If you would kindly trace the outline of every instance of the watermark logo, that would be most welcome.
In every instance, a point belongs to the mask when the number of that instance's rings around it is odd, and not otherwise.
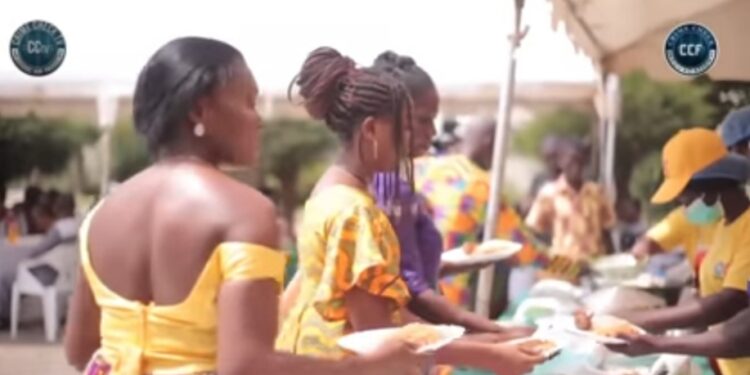
[[[48,22],[40,20],[35,20],[26,23],[20,26],[13,35],[10,44],[10,51],[11,59],[18,69],[27,74],[33,76],[45,76],[50,74],[57,70],[62,64],[66,55],[66,44],[65,39],[59,29],[52,24]]]
[[[668,64],[678,73],[689,76],[695,76],[700,75],[708,71],[714,64],[718,57],[718,44],[716,39],[712,32],[705,26],[695,23],[685,23],[675,28],[669,35],[666,40],[665,47],[665,54]]]

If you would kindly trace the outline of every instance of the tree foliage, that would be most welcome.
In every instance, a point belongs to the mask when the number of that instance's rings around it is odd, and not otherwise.
[[[327,159],[336,149],[336,140],[328,130],[322,124],[306,120],[287,119],[281,118],[269,121],[264,127],[262,134],[262,173],[264,184],[279,191],[282,207],[287,218],[291,219],[293,212],[304,200],[309,194],[315,182],[322,172]]]
[[[629,194],[629,183],[633,170],[640,161],[651,153],[660,151],[668,139],[681,129],[698,126],[705,127],[714,127],[712,120],[716,110],[707,99],[711,88],[706,85],[687,82],[659,82],[652,80],[643,72],[634,72],[622,78],[622,117],[617,129],[615,177],[618,189],[623,194]]]
[[[92,125],[64,120],[38,118],[33,113],[25,117],[0,117],[0,159],[2,163],[0,167],[0,184],[6,184],[15,179],[26,177],[36,170],[45,174],[54,174],[65,170],[69,162],[85,145],[97,141],[99,134],[98,129]]]
[[[121,182],[129,178],[133,175],[146,168],[150,163],[150,158],[145,140],[137,134],[132,123],[128,122],[120,122],[112,129],[111,148],[111,164],[112,176],[116,181]]]
[[[567,137],[585,137],[590,135],[592,131],[592,125],[594,120],[592,115],[582,112],[567,108],[562,108],[549,112],[543,113],[538,116],[528,124],[519,132],[514,135],[513,146],[515,150],[526,155],[537,155],[544,138],[549,135],[553,135]]]

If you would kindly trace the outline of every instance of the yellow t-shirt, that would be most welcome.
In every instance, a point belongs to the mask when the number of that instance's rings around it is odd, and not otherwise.
[[[716,225],[711,225],[701,226],[690,223],[687,219],[683,206],[675,209],[647,232],[647,237],[659,244],[666,251],[671,251],[681,247],[683,248],[689,261],[695,266],[697,257],[701,252],[705,252],[711,243]]]
[[[373,198],[366,193],[344,185],[337,185],[320,192],[309,199],[305,206],[303,221],[299,237],[299,272],[301,279],[300,291],[294,305],[285,320],[276,342],[277,349],[298,354],[321,358],[339,359],[346,354],[337,345],[337,339],[352,331],[344,299],[346,292],[356,287],[368,293],[391,300],[394,314],[391,318],[394,323],[398,323],[397,311],[409,301],[408,288],[400,276],[400,249],[398,240],[387,216],[377,207]]]
[[[747,291],[747,284],[750,277],[750,210],[746,212],[730,225],[721,224],[716,226],[714,234],[714,239],[710,248],[702,263],[700,270],[700,281],[701,295],[705,297],[715,294],[726,288],[739,290],[743,292]],[[750,358],[729,360],[718,360],[723,375],[747,375],[750,371]]]

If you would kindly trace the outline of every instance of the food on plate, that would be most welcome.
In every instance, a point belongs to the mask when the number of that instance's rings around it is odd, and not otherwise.
[[[596,326],[592,331],[596,334],[600,336],[611,338],[617,338],[618,336],[625,335],[629,336],[636,335],[640,334],[641,332],[638,328],[630,323],[624,321],[609,325]]]
[[[487,255],[511,253],[512,251],[518,249],[519,251],[523,245],[512,242],[503,240],[489,240],[478,244],[474,243],[467,244],[463,246],[463,251],[468,255]]]
[[[590,312],[583,310],[579,310],[574,313],[575,326],[582,331],[589,331],[599,336],[610,338],[616,338],[622,335],[637,335],[642,333],[642,330],[633,324],[621,319],[609,316],[603,316],[596,320]]]
[[[471,255],[476,253],[478,247],[476,243],[467,243],[462,246],[463,251],[468,255]]]
[[[401,328],[395,333],[394,337],[416,346],[420,347],[436,343],[443,338],[439,330],[435,327],[427,324],[419,323],[411,323]]]
[[[556,343],[550,340],[533,338],[522,342],[517,345],[524,350],[535,351],[541,353],[543,353],[555,350],[558,346]]]

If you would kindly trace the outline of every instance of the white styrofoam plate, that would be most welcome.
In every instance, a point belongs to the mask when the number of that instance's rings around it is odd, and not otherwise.
[[[356,332],[343,337],[338,340],[338,345],[344,349],[359,354],[369,354],[375,351],[379,348],[386,342],[394,338],[400,328],[387,328]],[[419,348],[417,352],[429,352],[437,350],[463,336],[466,328],[450,325],[434,325],[433,327],[439,331],[442,338],[436,342]]]
[[[567,328],[570,332],[580,336],[588,338],[602,344],[617,345],[626,343],[624,340],[613,337],[608,337],[597,334],[595,332],[591,331],[582,330],[574,326]],[[595,315],[592,319],[592,325],[594,328],[618,324],[627,323],[627,322],[619,318],[609,315]],[[640,334],[644,334],[647,332],[641,328],[631,324]]]
[[[523,248],[522,244],[506,240],[496,239],[494,240],[486,241],[478,245],[479,248],[491,248],[492,252],[467,254],[463,248],[457,248],[444,252],[441,257],[441,260],[448,263],[459,265],[471,265],[492,262],[498,262],[514,256]]]

